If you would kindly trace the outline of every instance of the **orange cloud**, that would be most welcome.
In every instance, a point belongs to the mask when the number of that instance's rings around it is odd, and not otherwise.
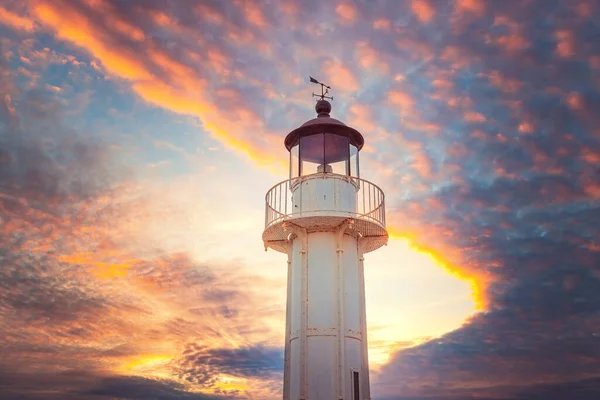
[[[454,83],[450,80],[444,79],[435,79],[431,82],[434,87],[449,89],[450,89],[454,87]]]
[[[522,50],[530,46],[530,42],[522,36],[518,34],[509,34],[511,35],[502,36],[497,39],[496,42],[499,46],[505,49],[506,51],[511,52]]]
[[[388,30],[388,32],[391,28],[391,21],[387,19],[378,19],[373,22],[373,28],[379,30]]]
[[[322,69],[322,73],[326,75],[330,83],[334,90],[348,91],[353,92],[359,90],[359,84],[357,79],[352,70],[342,64],[339,60],[335,59],[336,60],[329,60],[324,63]]]
[[[373,119],[372,111],[369,106],[362,104],[352,104],[349,109],[349,114],[348,123],[360,131],[365,132],[370,132],[375,131],[377,127]]]
[[[522,82],[512,79],[507,78],[498,71],[491,71],[487,76],[490,83],[499,89],[506,93],[516,93],[522,88],[523,84]]]
[[[286,16],[288,18],[292,18],[292,19],[297,15],[299,10],[299,6],[297,2],[291,1],[285,1],[279,2],[281,9]]]
[[[583,101],[582,97],[579,93],[573,92],[567,96],[567,103],[572,109],[577,110],[582,110],[583,106]]]
[[[575,46],[575,41],[573,35],[573,33],[567,30],[559,30],[554,35],[557,42],[556,48],[556,52],[559,57],[564,58],[572,57],[576,53]]]
[[[356,18],[358,13],[356,9],[352,4],[344,3],[337,6],[335,10],[338,15],[343,23],[350,23],[354,22]]]
[[[585,193],[589,196],[594,199],[600,199],[600,186],[597,182],[589,181],[585,183],[584,184],[583,188]]]
[[[140,29],[132,25],[121,19],[118,18],[113,21],[112,26],[114,30],[137,41],[142,41],[146,38],[144,32]]]
[[[16,110],[13,105],[11,97],[9,94],[5,94],[3,101],[5,108],[12,117],[16,116]]]
[[[485,11],[485,3],[481,0],[457,0],[455,4],[457,9],[470,12],[479,16],[483,15]]]
[[[177,26],[176,22],[168,15],[163,12],[156,10],[149,10],[148,12],[151,16],[151,17],[155,24],[172,28],[173,27]]]
[[[212,47],[208,49],[206,54],[213,70],[220,71],[222,74],[229,64],[230,60],[222,51],[222,50],[216,47]]]
[[[432,177],[432,163],[430,158],[426,155],[424,151],[420,150],[413,153],[413,159],[410,165],[413,169],[417,171],[422,178],[429,179]]]
[[[367,42],[358,42],[357,44],[358,62],[362,69],[369,70],[375,68],[384,73],[389,73],[389,66],[386,62],[382,61],[382,55],[377,53],[377,51]]]
[[[465,269],[459,266],[453,265],[445,258],[442,251],[437,251],[430,247],[421,244],[416,235],[406,232],[399,231],[392,227],[388,227],[390,238],[402,239],[406,240],[410,243],[413,250],[429,258],[439,267],[449,274],[469,284],[471,288],[471,294],[477,310],[486,310],[490,304],[486,294],[486,290],[488,282],[488,278],[482,273],[478,274],[472,271],[465,271]]]
[[[450,63],[451,67],[459,69],[464,68],[470,65],[472,61],[472,59],[468,53],[463,49],[456,46],[447,46],[442,50],[441,59],[449,63]]]
[[[97,12],[111,15],[111,20],[110,29],[116,32],[124,35],[131,39],[138,41],[142,41],[145,39],[145,35],[142,30],[125,19],[117,13],[113,4],[105,0],[84,0],[83,2],[91,9]]]
[[[600,152],[595,151],[589,148],[583,148],[581,151],[581,158],[587,162],[592,165],[600,165]]]
[[[211,267],[220,269],[215,275],[183,253],[173,253],[154,247],[160,242],[151,232],[151,220],[167,213],[175,219],[179,208],[152,190],[135,188],[124,194],[121,190],[99,199],[86,199],[85,203],[61,208],[61,218],[29,207],[26,199],[8,199],[0,192],[0,214],[11,200],[12,210],[19,205],[27,212],[12,214],[0,232],[0,241],[19,232],[19,248],[37,252],[36,257],[43,256],[43,276],[22,286],[34,293],[33,301],[56,301],[62,305],[57,313],[59,317],[35,321],[31,317],[24,323],[4,324],[9,333],[23,344],[29,334],[32,338],[29,344],[35,345],[42,339],[45,346],[56,349],[58,356],[65,348],[69,352],[78,352],[77,357],[60,358],[50,355],[43,360],[45,369],[73,367],[64,363],[85,363],[87,371],[98,369],[124,375],[180,380],[169,361],[181,357],[182,345],[193,342],[209,349],[232,349],[282,336],[285,305],[280,301],[285,289],[284,280],[268,277],[248,277],[236,266],[231,268],[211,262]],[[212,392],[219,389],[232,388],[232,384],[217,372],[209,371],[217,380],[213,386],[183,382],[187,388]],[[249,377],[245,383],[253,398],[275,398],[275,394],[264,395],[265,377]],[[45,280],[51,284],[50,290],[35,291]],[[29,316],[29,308],[22,311],[18,317],[24,320]],[[254,283],[251,289],[238,284],[250,280]],[[159,185],[158,192],[178,192],[163,187]],[[193,201],[192,209],[203,208]],[[44,207],[55,207],[50,200]],[[76,335],[71,333],[80,331],[86,334]],[[270,304],[267,310],[260,304]],[[106,351],[118,347],[116,352]]]
[[[534,132],[534,127],[532,123],[530,122],[522,122],[518,127],[519,132],[529,134]]]
[[[531,45],[527,38],[523,35],[522,30],[519,24],[510,18],[504,15],[497,15],[494,19],[493,26],[502,26],[507,27],[509,32],[508,34],[493,38],[486,38],[491,42],[502,48],[509,53],[517,52],[523,50]]]
[[[222,24],[224,21],[224,15],[219,11],[205,4],[201,3],[195,6],[194,11],[201,17],[205,20],[218,24]]]
[[[32,32],[34,29],[34,23],[29,19],[13,13],[9,11],[4,8],[0,7],[0,24],[12,27],[12,28],[29,32]]]
[[[387,93],[388,100],[391,104],[400,106],[404,112],[410,112],[413,108],[414,104],[414,100],[408,93],[400,91],[391,91]]]
[[[425,0],[413,0],[411,6],[413,12],[418,18],[422,23],[428,23],[434,18],[435,14],[435,10],[431,4]]]
[[[236,4],[242,10],[245,17],[248,22],[255,26],[262,28],[266,26],[267,22],[262,10],[259,6],[261,3],[253,1],[237,1]]]
[[[134,54],[128,54],[125,50],[113,48],[99,30],[91,24],[89,20],[69,7],[63,7],[59,9],[57,4],[48,4],[40,2],[35,5],[33,9],[34,14],[44,23],[52,27],[59,38],[73,42],[77,45],[87,49],[95,56],[99,58],[107,69],[119,77],[134,80],[150,79],[151,75],[140,61],[138,56]]]
[[[59,257],[60,261],[72,264],[93,267],[92,272],[99,278],[104,279],[108,279],[122,277],[127,274],[132,264],[139,262],[139,260],[125,260],[122,262],[117,262],[99,261],[99,258],[107,257],[111,258],[119,256],[119,253],[114,251],[106,254],[100,255],[92,253],[81,253],[69,255],[64,255]]]
[[[455,158],[459,159],[467,156],[469,152],[466,146],[463,144],[459,142],[455,142],[450,145],[447,150],[447,154],[454,158]]]
[[[583,18],[588,17],[595,11],[594,8],[597,8],[592,5],[592,4],[585,2],[581,2],[575,8],[578,15]]]
[[[205,80],[196,70],[170,56],[165,50],[158,47],[151,42],[143,42],[143,51],[123,46],[104,29],[102,24],[70,7],[62,7],[60,2],[47,3],[39,2],[33,8],[34,13],[41,22],[54,30],[59,38],[72,42],[88,51],[102,62],[107,71],[131,82],[133,91],[146,101],[154,105],[179,113],[199,116],[205,128],[218,140],[244,154],[261,166],[268,166],[281,173],[287,169],[284,158],[273,154],[262,143],[270,135],[263,135],[258,141],[253,133],[266,131],[261,118],[246,108],[232,109],[215,105]],[[358,90],[358,83],[350,71],[338,63],[333,65],[330,71],[335,78],[331,80],[334,85],[351,90]],[[224,72],[228,60],[221,52],[209,50],[210,65],[217,67],[217,73]],[[105,17],[113,19],[110,11]],[[157,69],[164,73],[156,74]],[[232,114],[238,117],[232,120]]]
[[[485,122],[486,120],[485,116],[482,114],[477,112],[471,111],[465,113],[464,117],[465,121],[470,122]]]

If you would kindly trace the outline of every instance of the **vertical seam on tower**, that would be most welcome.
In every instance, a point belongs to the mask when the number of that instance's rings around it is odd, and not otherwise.
[[[362,361],[361,366],[362,371],[360,379],[364,382],[360,385],[365,395],[365,399],[370,400],[370,384],[368,360],[367,330],[366,315],[366,295],[364,275],[364,238],[360,238],[357,245],[359,264],[359,285],[362,291],[361,295],[359,296],[361,304],[360,303],[361,327],[361,345]]]
[[[308,236],[305,227],[298,230],[301,234],[302,273],[301,277],[302,291],[302,304],[301,327],[301,348],[300,391],[300,399],[306,400],[308,381],[307,361],[308,355],[307,337],[308,315],[308,257],[307,253],[308,241]]]
[[[339,226],[336,231],[336,261],[338,292],[338,302],[337,306],[338,310],[338,322],[337,326],[338,340],[338,375],[337,379],[338,393],[338,399],[343,400],[345,396],[345,349],[344,308],[344,280],[341,256],[343,252],[343,239],[346,230],[351,222],[347,220]]]
[[[291,305],[292,301],[291,296],[292,272],[291,266],[292,264],[293,239],[291,236],[286,245],[288,259],[287,261],[288,265],[287,274],[287,289],[286,312],[286,321],[285,342],[284,377],[283,400],[290,400],[290,372],[291,342]]]

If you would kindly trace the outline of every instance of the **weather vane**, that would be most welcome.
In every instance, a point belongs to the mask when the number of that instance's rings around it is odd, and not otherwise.
[[[312,93],[313,98],[314,97],[320,97],[321,100],[326,99],[334,100],[332,96],[327,96],[331,87],[325,84],[320,82],[316,79],[312,77],[309,76],[311,84],[312,83],[313,83],[321,85],[321,94]]]

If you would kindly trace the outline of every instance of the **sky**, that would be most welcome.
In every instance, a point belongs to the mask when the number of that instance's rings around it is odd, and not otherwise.
[[[361,155],[361,176],[385,190],[389,244],[365,257],[366,293],[372,397],[381,400],[461,400],[465,399],[544,400],[600,398],[600,115],[600,2],[577,0],[478,1],[474,0],[324,1],[0,0],[0,398],[5,399],[276,399],[282,395],[286,256],[263,247],[264,194],[287,176],[289,156],[282,142],[288,132],[315,116],[310,75],[332,86],[332,115],[362,132],[366,140]]]

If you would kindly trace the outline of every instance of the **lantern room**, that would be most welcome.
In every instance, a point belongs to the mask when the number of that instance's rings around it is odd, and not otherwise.
[[[359,132],[336,119],[330,117],[331,105],[327,100],[319,100],[315,107],[318,116],[289,133],[285,140],[285,145],[290,153],[290,179],[319,173],[330,173],[355,177],[359,177],[359,152],[364,143],[364,138]]]

